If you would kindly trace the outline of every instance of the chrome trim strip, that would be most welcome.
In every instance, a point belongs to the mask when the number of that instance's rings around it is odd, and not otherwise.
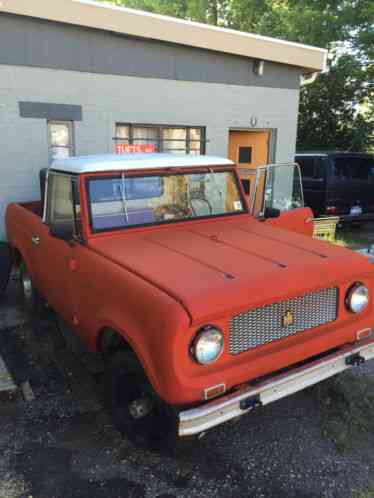
[[[249,412],[254,408],[243,409],[240,406],[240,402],[252,396],[259,396],[260,404],[265,405],[297,392],[335,375],[351,367],[344,362],[348,356],[359,353],[366,360],[374,358],[374,337],[341,348],[340,350],[321,359],[279,375],[254,386],[245,386],[230,394],[204,404],[199,407],[179,412],[179,436],[188,436],[200,433],[220,424]]]

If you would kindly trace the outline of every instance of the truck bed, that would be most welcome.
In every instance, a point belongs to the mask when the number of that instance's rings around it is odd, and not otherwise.
[[[41,201],[29,201],[31,202],[16,203],[25,209],[35,214],[41,218],[43,215],[43,209]]]

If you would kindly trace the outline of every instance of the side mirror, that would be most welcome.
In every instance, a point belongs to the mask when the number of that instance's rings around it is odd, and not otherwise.
[[[56,225],[52,225],[50,228],[50,235],[58,239],[59,239],[63,240],[67,242],[71,242],[73,239],[73,230],[72,226],[67,225],[63,224],[60,224]]]
[[[277,218],[280,216],[281,212],[280,210],[276,208],[266,207],[264,213],[264,218],[266,219],[273,218]]]

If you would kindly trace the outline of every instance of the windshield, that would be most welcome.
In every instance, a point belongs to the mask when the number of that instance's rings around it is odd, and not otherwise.
[[[92,228],[95,231],[172,222],[197,218],[218,216],[242,213],[245,209],[234,173],[225,171],[211,171],[211,172],[138,176],[125,176],[93,178],[88,180],[88,192],[89,196]]]

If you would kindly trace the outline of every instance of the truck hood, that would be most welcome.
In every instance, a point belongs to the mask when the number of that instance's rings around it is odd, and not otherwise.
[[[241,218],[186,223],[182,225],[166,226],[134,232],[112,234],[98,237],[90,241],[90,247],[105,257],[143,278],[171,296],[183,306],[193,323],[233,314],[245,308],[251,308],[305,293],[314,289],[335,286],[344,281],[353,282],[366,274],[373,272],[373,268],[365,258],[349,250],[288,231],[273,227],[252,218]]]

